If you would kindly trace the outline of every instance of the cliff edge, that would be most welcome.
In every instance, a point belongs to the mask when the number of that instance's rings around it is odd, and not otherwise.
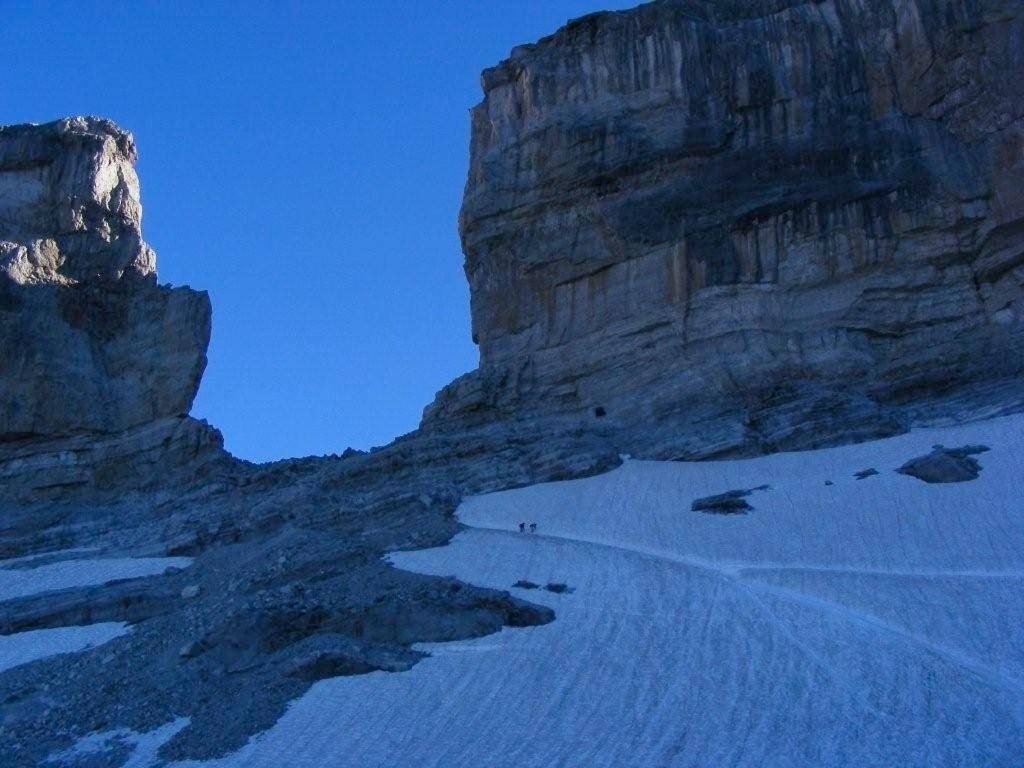
[[[0,371],[0,441],[90,432],[113,433],[188,413],[205,367],[210,331],[210,303],[206,293],[157,285],[155,254],[142,238],[138,179],[135,172],[136,150],[132,136],[107,120],[77,117],[40,125],[0,127]]]
[[[1016,76],[1024,64],[1024,3],[991,0],[969,3],[935,0],[750,0],[740,1],[664,0],[628,11],[587,15],[534,45],[523,46],[482,76],[484,99],[473,111],[470,167],[460,221],[481,368],[448,386],[425,412],[425,428],[457,429],[504,419],[561,416],[616,428],[624,448],[644,455],[699,457],[754,454],[895,433],[917,422],[1020,402],[1024,338],[1024,88]]]

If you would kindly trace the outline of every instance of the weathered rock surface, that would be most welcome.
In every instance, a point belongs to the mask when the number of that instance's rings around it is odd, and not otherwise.
[[[193,565],[157,576],[0,600],[0,634],[112,621],[132,623],[131,632],[92,651],[45,658],[0,674],[0,751],[12,766],[36,766],[83,735],[112,726],[149,730],[182,715],[192,720],[165,749],[165,756],[212,757],[230,751],[276,721],[288,703],[323,676],[406,669],[424,656],[412,643],[463,638],[553,620],[552,610],[454,581],[398,572],[381,558],[389,550],[441,545],[458,530],[452,514],[460,495],[605,469],[617,460],[609,445],[572,425],[554,440],[542,426],[509,425],[435,436],[417,433],[377,451],[256,466],[229,456],[216,429],[187,415],[204,366],[211,314],[205,293],[156,285],[153,253],[142,239],[132,137],[106,120],[75,118],[44,125],[0,128],[0,493],[0,560],[44,553],[43,559],[176,554],[194,557]],[[124,755],[116,751],[95,757],[94,764],[119,765]]]
[[[481,368],[447,387],[425,412],[424,425],[433,429],[555,413],[617,424],[629,451],[666,457],[746,454],[889,434],[938,414],[1020,400],[1024,338],[1024,81],[1011,75],[1024,67],[1024,3],[1016,0],[663,0],[630,11],[588,15],[534,45],[523,46],[483,76],[484,101],[473,110],[470,170],[460,222]]]
[[[579,429],[550,434],[544,425],[488,428],[447,435],[412,435],[371,453],[284,461],[262,466],[216,458],[217,447],[177,450],[198,423],[185,418],[176,429],[184,435],[166,447],[171,459],[195,458],[165,471],[147,462],[162,456],[156,446],[122,458],[138,472],[153,474],[146,485],[125,476],[104,487],[91,475],[43,495],[12,498],[0,482],[0,559],[84,547],[91,551],[78,557],[183,555],[195,558],[192,566],[160,576],[0,601],[0,633],[109,621],[132,622],[131,632],[91,651],[47,658],[0,673],[0,749],[15,766],[36,766],[88,733],[120,726],[145,732],[183,715],[192,720],[163,750],[164,758],[208,758],[228,753],[274,723],[290,703],[319,678],[409,667],[422,657],[410,644],[478,636],[503,627],[551,622],[551,612],[499,592],[392,569],[381,557],[387,551],[443,545],[459,528],[452,514],[462,495],[604,471],[618,461],[607,441]],[[74,473],[85,473],[92,462],[86,452],[68,457]],[[123,765],[116,753],[95,764]],[[54,462],[58,453],[42,450],[39,461]],[[40,467],[27,477],[46,476]]]
[[[971,445],[954,448],[946,448],[938,444],[930,453],[907,461],[897,471],[902,474],[914,477],[928,483],[941,483],[964,482],[977,479],[982,468],[980,462],[972,457],[990,450],[986,445]]]
[[[82,431],[114,432],[189,413],[205,364],[210,331],[210,306],[206,293],[156,285],[155,252],[142,240],[139,184],[134,168],[136,152],[132,136],[105,119],[73,118],[42,125],[0,127],[0,441],[35,436],[63,435]]]
[[[736,489],[713,495],[696,499],[692,502],[691,511],[697,511],[712,514],[726,515],[731,514],[744,514],[754,509],[746,499],[754,492],[768,490],[769,486],[762,485],[751,489]]]
[[[205,363],[210,314],[206,294],[156,285],[154,255],[142,239],[132,138],[107,121],[82,118],[0,131],[0,558],[91,547],[95,556],[188,555],[194,564],[159,576],[0,602],[0,633],[101,621],[131,621],[132,631],[93,650],[38,660],[0,674],[0,750],[16,766],[37,765],[86,734],[123,727],[145,732],[183,716],[191,720],[163,749],[162,758],[206,758],[233,750],[276,720],[289,702],[323,676],[406,669],[420,658],[413,642],[476,636],[502,627],[551,621],[551,613],[504,593],[395,570],[381,558],[387,551],[441,545],[459,529],[452,513],[462,495],[600,472],[616,464],[620,451],[671,457],[739,454],[862,439],[922,421],[1023,408],[1024,134],[1020,72],[1024,50],[1023,2],[928,0],[665,0],[629,12],[587,16],[484,74],[485,100],[474,112],[471,166],[461,224],[482,367],[447,387],[425,414],[424,428],[378,450],[255,466],[227,455],[215,428],[186,416]],[[735,491],[694,502],[719,511],[746,501]],[[94,764],[123,764],[115,749]]]
[[[129,492],[142,493],[160,491],[166,494],[180,493],[183,488],[195,488],[234,469],[238,462],[224,452],[221,434],[205,422],[188,417],[169,417],[117,433],[80,433],[66,437],[46,437],[11,439],[0,443],[0,503],[21,503],[60,502],[83,492],[92,502],[117,500]]]

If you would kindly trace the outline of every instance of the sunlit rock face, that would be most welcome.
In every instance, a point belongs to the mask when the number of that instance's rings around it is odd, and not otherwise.
[[[447,387],[425,413],[425,426],[437,428],[518,416],[562,414],[642,431],[682,455],[745,453],[895,432],[934,403],[1019,397],[1024,343],[1024,79],[1011,74],[1024,72],[1024,3],[1013,0],[707,0],[664,0],[629,11],[588,15],[534,45],[523,46],[483,75],[484,100],[473,110],[470,170],[460,222],[481,368]]]
[[[210,330],[210,306],[206,293],[156,285],[155,254],[142,238],[139,184],[134,168],[136,152],[132,137],[109,121],[95,118],[71,118],[43,125],[0,127],[0,428],[0,440],[91,431],[113,432],[188,413],[205,366]]]

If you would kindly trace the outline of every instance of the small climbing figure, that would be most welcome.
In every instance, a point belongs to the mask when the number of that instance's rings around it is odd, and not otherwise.
[[[521,533],[525,532],[526,527],[526,523],[524,522],[520,522],[519,525],[519,530]]]
[[[533,522],[531,523],[530,524],[530,533],[536,533],[537,527],[537,523]]]

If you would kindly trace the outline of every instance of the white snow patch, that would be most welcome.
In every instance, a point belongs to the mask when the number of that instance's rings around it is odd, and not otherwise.
[[[95,647],[128,632],[128,625],[120,622],[107,622],[83,626],[63,627],[29,631],[8,635],[0,635],[0,672],[43,658],[55,655],[80,651]]]
[[[150,557],[146,558],[116,558],[64,560],[29,569],[0,569],[0,601],[14,599],[57,590],[103,584],[118,580],[150,576],[160,574],[170,567],[184,568],[191,564],[192,559],[188,557]]]
[[[20,564],[42,559],[50,559],[54,560],[71,559],[75,555],[99,551],[99,547],[81,547],[33,554],[5,560],[0,560],[0,569],[8,568]]]
[[[126,729],[120,729],[92,734],[81,739],[71,748],[63,752],[51,756],[47,762],[77,765],[80,758],[109,752],[121,746],[131,751],[122,768],[145,768],[158,764],[157,754],[162,746],[189,724],[190,718],[178,718],[154,730],[142,733]]]
[[[459,517],[471,527],[445,547],[392,555],[400,567],[507,590],[515,581],[565,582],[576,591],[564,595],[513,589],[514,594],[556,607],[557,621],[541,628],[513,629],[466,642],[421,646],[434,654],[408,672],[322,680],[292,706],[273,728],[216,767],[454,767],[789,766],[1012,766],[1024,755],[1024,475],[1024,417],[1016,416],[958,427],[924,430],[874,443],[730,462],[676,463],[631,461],[600,477],[530,487],[468,499]],[[979,479],[962,484],[930,485],[891,470],[936,445],[988,444]],[[690,511],[694,498],[764,484],[772,487],[747,499],[755,509],[746,515],[719,516]],[[539,523],[538,535],[517,533],[520,520]],[[869,467],[881,474],[857,481],[853,473]]]

